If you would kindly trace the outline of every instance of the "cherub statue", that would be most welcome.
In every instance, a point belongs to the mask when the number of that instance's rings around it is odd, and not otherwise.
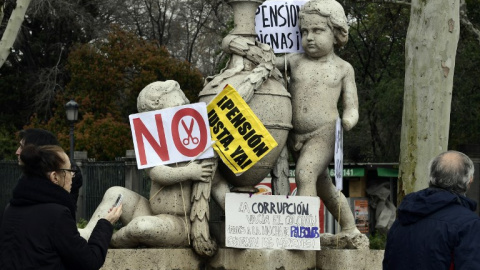
[[[358,100],[353,67],[335,54],[334,48],[344,46],[348,39],[348,30],[347,19],[341,5],[336,0],[311,0],[302,7],[299,14],[299,18],[302,37],[302,43],[305,53],[290,54],[283,58],[277,58],[276,65],[281,70],[285,70],[285,61],[290,77],[288,89],[292,97],[293,129],[290,133],[288,142],[289,148],[296,159],[296,173],[295,177],[298,189],[298,196],[317,196],[317,192],[329,210],[339,222],[343,233],[360,233],[357,229],[346,198],[342,193],[337,192],[328,174],[328,165],[333,160],[335,141],[336,120],[340,116],[336,105],[341,96],[343,103],[342,125],[344,129],[348,131],[357,123],[359,117],[358,108]]]
[[[123,213],[120,218],[124,226],[112,236],[111,246],[117,248],[132,248],[141,246],[154,247],[184,247],[192,244],[197,253],[204,256],[211,256],[215,254],[217,249],[216,243],[210,236],[208,225],[210,186],[216,166],[216,159],[205,159],[200,161],[178,163],[166,166],[162,165],[147,169],[147,174],[151,180],[150,198],[148,199],[128,189],[121,187],[112,187],[107,190],[100,204],[85,228],[80,230],[82,236],[88,239],[93,228],[99,218],[105,214],[112,205],[119,194],[123,194]],[[155,82],[148,85],[140,92],[137,102],[137,108],[139,112],[158,110],[183,105],[190,103],[176,81],[169,80],[164,82]]]
[[[227,66],[217,75],[207,78],[206,84],[199,95],[201,101],[208,103],[228,84],[233,86],[277,142],[278,146],[271,151],[251,168],[241,175],[232,174],[220,160],[218,169],[212,184],[212,195],[224,211],[225,209],[225,194],[230,191],[256,193],[255,185],[261,182],[271,171],[275,169],[275,176],[283,176],[281,181],[274,181],[276,194],[283,193],[287,195],[289,191],[288,176],[288,163],[286,168],[287,174],[284,174],[282,169],[277,167],[277,159],[281,156],[289,156],[282,151],[287,139],[288,131],[292,128],[291,121],[291,107],[290,96],[285,87],[284,82],[279,70],[275,66],[275,55],[273,50],[269,45],[261,43],[256,40],[255,25],[255,11],[262,1],[233,1],[226,1],[231,5],[234,11],[234,20],[235,28],[222,41],[222,50],[230,56]]]

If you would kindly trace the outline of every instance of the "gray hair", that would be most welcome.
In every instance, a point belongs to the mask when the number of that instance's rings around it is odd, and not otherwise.
[[[430,177],[429,186],[437,187],[451,191],[458,194],[465,194],[468,189],[470,181],[473,177],[474,171],[474,165],[471,159],[466,155],[457,151],[449,151],[442,153],[430,161],[429,167]]]

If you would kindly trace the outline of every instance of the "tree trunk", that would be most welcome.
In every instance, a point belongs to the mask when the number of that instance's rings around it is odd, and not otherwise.
[[[15,41],[20,28],[23,22],[26,12],[31,0],[17,0],[16,6],[11,15],[8,23],[4,33],[0,42],[0,68],[2,67],[6,60]]]
[[[410,22],[407,34],[406,47],[406,62],[405,87],[401,136],[398,200],[399,203],[406,194],[426,188],[428,184],[428,162],[436,155],[447,150],[449,130],[452,90],[456,51],[459,38],[460,27],[459,12],[459,0],[412,0]]]

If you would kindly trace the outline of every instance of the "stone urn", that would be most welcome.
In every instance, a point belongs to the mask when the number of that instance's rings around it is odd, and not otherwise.
[[[218,169],[226,181],[235,187],[231,191],[253,192],[255,186],[265,178],[275,165],[278,158],[286,142],[289,130],[292,129],[292,113],[290,96],[285,87],[279,71],[275,67],[275,57],[272,50],[268,45],[255,42],[256,35],[254,25],[256,8],[264,1],[253,0],[245,1],[232,0],[227,2],[233,7],[235,28],[223,41],[222,49],[231,55],[228,65],[221,73],[207,79],[207,83],[199,95],[200,101],[208,104],[228,83],[238,90],[246,89],[251,92],[247,95],[245,91],[239,91],[252,110],[275,139],[279,145],[251,168],[239,176],[235,175],[223,162],[219,162]]]

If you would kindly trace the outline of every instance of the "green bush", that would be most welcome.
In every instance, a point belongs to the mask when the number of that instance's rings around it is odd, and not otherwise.
[[[88,222],[87,220],[80,218],[78,222],[77,223],[77,228],[81,229],[85,228]]]
[[[370,244],[370,249],[377,250],[384,250],[386,245],[387,237],[386,233],[384,232],[375,231],[369,236]]]

